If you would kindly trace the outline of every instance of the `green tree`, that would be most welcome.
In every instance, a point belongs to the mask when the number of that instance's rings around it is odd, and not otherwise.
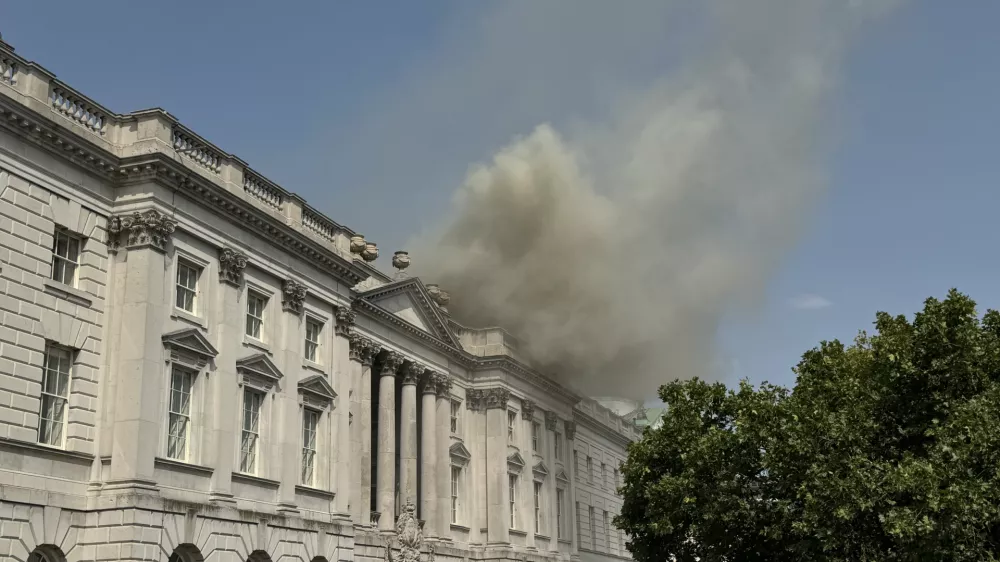
[[[658,389],[666,407],[662,425],[632,445],[623,468],[622,511],[614,523],[630,535],[629,548],[639,562],[690,561],[996,561],[1000,555],[1000,314],[989,310],[980,320],[972,300],[952,289],[944,300],[929,299],[910,322],[904,317],[877,313],[873,336],[862,332],[848,348],[833,340],[805,353],[795,370],[798,379],[792,392],[766,383],[755,388],[743,381],[736,390],[698,380],[675,381]]]

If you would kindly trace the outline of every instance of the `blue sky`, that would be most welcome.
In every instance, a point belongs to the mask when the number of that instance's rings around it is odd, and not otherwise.
[[[558,13],[567,28],[554,33],[536,29],[511,9],[503,26],[484,26],[497,3],[444,1],[408,2],[269,2],[193,2],[149,3],[108,0],[87,5],[9,0],[0,7],[0,34],[26,58],[35,60],[84,93],[119,113],[158,105],[207,138],[340,221],[378,241],[386,255],[443,212],[470,164],[487,158],[511,138],[546,120],[569,128],[608,102],[619,83],[640,84],[668,70],[689,46],[682,37],[659,38],[640,18],[624,13],[612,22],[594,22],[585,10]],[[820,204],[809,210],[801,239],[771,277],[764,299],[748,309],[734,309],[718,334],[730,381],[740,377],[792,384],[791,368],[801,353],[823,339],[848,339],[872,322],[876,310],[911,314],[928,295],[942,296],[952,285],[972,295],[984,307],[1000,307],[994,214],[1000,199],[996,131],[1000,130],[999,2],[912,0],[869,31],[851,53],[837,100],[838,146],[826,170],[830,184]],[[467,83],[447,82],[448,92],[436,92],[429,78],[441,67],[458,68],[472,76]],[[495,58],[479,57],[475,41],[491,42]],[[523,31],[525,37],[491,36],[497,29]],[[651,55],[647,40],[662,40]]]

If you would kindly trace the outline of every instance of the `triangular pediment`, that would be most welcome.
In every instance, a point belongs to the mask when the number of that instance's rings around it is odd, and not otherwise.
[[[300,381],[298,385],[299,392],[312,395],[313,397],[324,401],[331,402],[337,397],[337,394],[325,376],[317,374],[308,377]]]
[[[448,320],[432,300],[422,282],[417,278],[409,278],[377,287],[365,292],[359,296],[365,300],[422,331],[457,347],[458,343],[448,326]]]
[[[271,384],[275,384],[283,378],[282,373],[266,354],[262,353],[258,353],[245,358],[241,359],[236,362],[237,371],[243,375],[256,377]]]
[[[569,479],[567,475],[564,470],[561,469],[557,471],[556,475],[556,479],[561,481],[568,482],[569,482]]]
[[[543,462],[538,462],[532,469],[533,473],[542,477],[546,476],[550,473],[547,468]]]
[[[515,467],[518,469],[523,469],[526,464],[522,456],[517,451],[508,456],[507,461],[509,466]]]
[[[466,463],[471,460],[471,454],[462,442],[457,442],[449,448],[451,459],[462,461],[460,462]]]
[[[218,352],[205,336],[196,328],[189,328],[176,331],[163,335],[162,340],[165,345],[182,351],[196,355],[205,359],[211,359],[218,355]]]

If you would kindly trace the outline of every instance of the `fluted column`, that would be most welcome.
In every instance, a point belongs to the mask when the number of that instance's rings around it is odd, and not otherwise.
[[[436,442],[437,453],[436,490],[438,501],[437,515],[438,519],[438,536],[440,540],[451,541],[450,524],[450,505],[451,501],[450,490],[450,431],[449,427],[451,391],[451,377],[446,374],[442,374],[437,377],[436,410],[435,421],[437,429]]]
[[[436,506],[438,502],[436,490],[437,467],[436,456],[436,434],[438,430],[435,424],[435,418],[437,383],[437,375],[430,371],[425,371],[423,377],[421,423],[421,445],[420,449],[421,463],[421,479],[420,518],[425,521],[425,538],[437,538],[438,520]]]
[[[408,362],[402,369],[400,444],[401,451],[400,458],[400,500],[402,505],[411,504],[415,507],[417,502],[417,449],[416,386],[425,368],[418,363]]]
[[[396,372],[403,362],[403,356],[391,351],[386,354],[380,374],[379,395],[379,409],[378,444],[377,504],[380,512],[379,529],[388,532],[394,528],[395,442],[395,380]]]
[[[372,434],[371,430],[372,422],[372,397],[371,393],[372,387],[371,374],[374,358],[381,350],[380,346],[367,338],[358,337],[356,345],[361,365],[359,389],[360,395],[360,419],[355,417],[360,433],[360,515],[357,523],[364,525],[369,525],[371,521],[372,453]]]

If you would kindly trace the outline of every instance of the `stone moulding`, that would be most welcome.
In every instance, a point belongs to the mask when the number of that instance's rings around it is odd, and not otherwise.
[[[559,418],[557,414],[550,411],[545,411],[545,421],[546,429],[550,431],[556,431]]]
[[[242,284],[244,270],[248,264],[248,258],[246,254],[236,249],[226,247],[219,250],[219,269],[220,281],[238,287]]]
[[[336,320],[334,329],[336,335],[343,337],[350,337],[352,329],[356,321],[356,312],[351,308],[343,306],[337,306],[335,312],[335,318]]]
[[[283,282],[282,289],[282,306],[283,310],[299,315],[303,312],[303,305],[308,293],[307,287],[293,279],[288,279]]]
[[[522,399],[521,403],[522,407],[521,411],[522,419],[530,421],[533,420],[534,416],[535,403],[532,400]]]
[[[506,409],[510,398],[510,392],[508,389],[499,387],[484,390],[485,408],[488,409]]]
[[[108,219],[108,249],[109,253],[115,253],[119,250],[122,238],[126,239],[125,246],[129,249],[136,249],[147,247],[163,252],[177,226],[177,221],[164,215],[154,208],[120,215],[114,215]]]

